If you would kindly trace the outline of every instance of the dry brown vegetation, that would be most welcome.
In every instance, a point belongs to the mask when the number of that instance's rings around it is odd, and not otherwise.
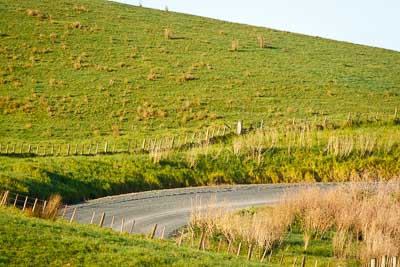
[[[32,208],[26,210],[26,212],[29,216],[41,218],[51,220],[56,220],[57,217],[60,209],[62,205],[62,198],[59,194],[55,194],[50,196],[49,200],[45,202],[45,204],[38,206],[33,212]]]
[[[330,189],[323,189],[316,187],[306,187],[296,192],[288,192],[280,204],[269,209],[262,209],[252,214],[231,213],[227,205],[218,205],[213,202],[203,205],[196,205],[192,212],[191,223],[191,229],[200,229],[211,236],[221,234],[225,237],[228,242],[247,242],[270,250],[275,246],[279,246],[291,227],[299,227],[304,235],[304,250],[307,250],[311,240],[330,238],[332,242],[332,251],[334,256],[341,259],[356,259],[365,262],[373,258],[380,258],[385,255],[396,256],[400,254],[400,181],[396,180],[383,184],[359,184],[340,186]]]

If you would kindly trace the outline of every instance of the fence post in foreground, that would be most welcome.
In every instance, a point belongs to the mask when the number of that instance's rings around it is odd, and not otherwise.
[[[42,211],[42,213],[44,213],[47,205],[47,201],[44,201]]]
[[[307,257],[303,256],[301,264],[301,267],[305,267],[306,262],[306,258]]]
[[[152,231],[150,233],[149,238],[152,239],[154,238],[157,228],[158,225],[156,223],[153,227]]]
[[[386,267],[387,257],[388,256],[382,256],[381,263],[381,267]]]
[[[34,202],[33,208],[32,209],[32,213],[34,213],[36,208],[38,199],[36,198]]]
[[[76,211],[77,208],[74,208],[72,215],[70,219],[70,223],[72,223],[75,217]]]
[[[124,219],[122,216],[121,223],[120,233],[122,233],[124,228]]]
[[[200,240],[198,247],[199,251],[202,247],[204,242],[205,236],[205,231],[202,231],[202,232]]]
[[[129,230],[129,234],[132,234],[135,224],[135,220],[133,220],[130,231]]]
[[[397,258],[398,257],[394,256],[392,258],[392,267],[397,267]]]
[[[248,253],[247,260],[251,260],[253,251],[253,244],[250,244]]]
[[[19,195],[20,194],[16,194],[15,200],[14,201],[13,206],[16,207]]]
[[[242,243],[240,242],[238,246],[238,248],[236,256],[239,256],[240,255],[241,247]]]
[[[94,219],[95,215],[95,211],[93,211],[92,216],[90,222],[90,224],[93,224]]]
[[[6,206],[8,198],[9,193],[8,189],[3,195],[3,197],[1,201],[0,206],[4,205],[5,206]]]
[[[26,196],[24,202],[22,211],[25,211],[28,199],[28,196]]]
[[[115,218],[115,216],[112,216],[112,218],[110,228],[112,229],[114,224]]]
[[[268,247],[266,246],[263,253],[261,258],[260,260],[261,264],[264,260],[266,256],[268,249]]]
[[[165,231],[166,227],[164,225],[161,235],[161,239],[164,239]]]
[[[99,226],[102,227],[103,227],[105,217],[105,213],[103,212],[100,219]]]
[[[184,228],[181,233],[181,235],[178,242],[178,246],[182,246],[181,245],[183,241],[184,231]]]
[[[64,219],[67,209],[67,205],[65,205],[63,211],[61,218]]]
[[[376,259],[374,258],[375,259],[371,259],[370,263],[370,267],[377,267],[376,264]]]

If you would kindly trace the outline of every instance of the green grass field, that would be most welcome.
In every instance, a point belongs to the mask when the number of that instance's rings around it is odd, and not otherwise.
[[[257,262],[248,262],[241,258],[237,258],[232,255],[224,255],[208,252],[201,252],[197,250],[183,247],[178,247],[173,241],[149,240],[142,236],[122,234],[113,231],[96,227],[76,224],[70,224],[62,221],[50,222],[45,220],[27,217],[20,212],[9,208],[0,208],[0,265],[5,266],[167,266],[246,266],[258,266]]]

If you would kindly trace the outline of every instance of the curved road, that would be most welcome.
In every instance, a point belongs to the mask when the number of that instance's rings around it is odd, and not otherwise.
[[[71,207],[77,209],[75,217],[75,221],[86,224],[90,223],[94,211],[95,212],[94,223],[98,225],[102,212],[106,214],[104,223],[104,227],[110,227],[113,215],[115,219],[112,227],[116,230],[120,230],[122,218],[124,218],[124,231],[129,231],[135,221],[133,232],[138,233],[149,233],[154,225],[158,223],[158,229],[155,237],[160,236],[165,226],[165,237],[170,237],[175,231],[189,222],[192,207],[192,203],[206,202],[211,201],[219,206],[225,206],[233,210],[248,207],[276,203],[284,193],[293,191],[305,186],[305,184],[280,184],[278,185],[242,185],[187,188],[151,191],[127,194],[91,200]],[[313,185],[325,188],[331,187],[337,184],[314,184]],[[72,209],[68,209],[65,218],[68,219],[71,217]]]

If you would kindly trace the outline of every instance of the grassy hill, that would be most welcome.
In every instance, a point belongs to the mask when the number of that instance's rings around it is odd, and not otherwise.
[[[278,123],[294,118],[346,118],[349,113],[394,113],[400,102],[400,53],[391,51],[268,29],[219,21],[210,19],[119,4],[101,0],[89,1],[2,1],[0,3],[0,84],[1,88],[0,109],[0,133],[3,141],[85,140],[89,138],[106,138],[120,135],[124,138],[136,138],[147,134],[162,135],[197,129],[242,119],[247,123],[255,122]],[[232,39],[239,41],[239,52],[230,51]],[[267,48],[259,48],[257,37],[265,37]],[[173,31],[172,39],[166,39],[163,32],[167,27]]]
[[[45,199],[53,192],[60,192],[66,201],[73,202],[106,195],[153,189],[227,183],[255,183],[341,181],[360,179],[386,180],[399,175],[400,143],[399,117],[394,117],[395,110],[400,107],[400,53],[391,51],[257,27],[126,5],[101,0],[57,1],[10,1],[0,0],[0,134],[0,175],[1,187]],[[131,155],[124,153],[90,156],[71,156],[39,157],[35,154],[20,155],[13,153],[5,155],[6,144],[32,145],[87,144],[108,142],[126,146],[129,140],[140,144],[144,139],[190,134],[212,127],[231,124],[242,119],[246,127],[264,122],[266,132],[236,138],[231,134],[217,140],[214,145],[197,148]],[[237,51],[231,51],[232,40],[237,40]],[[266,45],[260,48],[258,38],[264,38]],[[313,127],[303,123],[312,120]]]
[[[241,258],[231,255],[223,255],[215,253],[203,252],[188,248],[178,247],[171,241],[149,240],[140,236],[121,235],[113,231],[85,225],[71,224],[64,222],[51,222],[40,219],[26,217],[21,212],[10,209],[0,208],[0,265],[7,266],[114,266],[216,266],[254,266],[261,265],[254,262],[248,262]]]

